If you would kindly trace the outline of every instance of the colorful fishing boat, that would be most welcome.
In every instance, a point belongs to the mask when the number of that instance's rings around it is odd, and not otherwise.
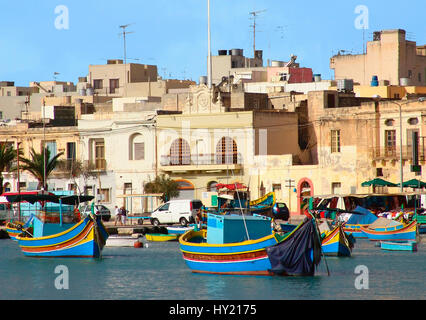
[[[154,242],[160,242],[177,241],[179,237],[179,235],[177,234],[161,234],[157,233],[149,234],[147,232],[146,236],[145,234],[146,240]]]
[[[275,192],[271,192],[265,195],[265,196],[253,201],[249,201],[250,208],[250,212],[253,214],[263,214],[267,213],[272,209],[276,202],[276,199]]]
[[[413,221],[407,225],[399,224],[401,225],[395,225],[387,227],[379,227],[375,228],[367,227],[360,227],[361,230],[369,240],[376,241],[406,241],[410,240],[415,241],[417,237],[418,233],[417,222]]]
[[[328,256],[351,256],[351,252],[353,248],[354,244],[354,240],[351,235],[347,235],[342,226],[339,225],[329,232],[325,234],[324,238],[322,240],[322,249],[324,254]]]
[[[170,226],[166,227],[168,234],[174,234],[181,235],[187,232],[187,231],[194,230],[195,227],[196,229],[196,225],[191,225],[187,227],[175,226]]]
[[[60,233],[43,237],[29,237],[19,236],[16,238],[20,247],[25,256],[35,257],[88,258],[99,258],[108,237],[108,234],[100,218],[91,214],[69,229]]]
[[[35,216],[31,216],[29,220],[25,223],[24,223],[20,221],[8,222],[6,225],[6,231],[11,239],[14,241],[17,241],[16,237],[28,232],[31,235],[33,231],[31,226],[33,222]]]
[[[319,237],[316,232],[313,220],[307,219],[291,232],[283,236],[271,231],[270,221],[256,217],[228,216],[220,216],[209,213],[207,228],[200,231],[189,231],[179,238],[179,242],[183,258],[190,270],[194,273],[233,275],[299,275],[312,276],[321,258]]]
[[[128,236],[114,235],[110,235],[106,241],[105,247],[134,247],[136,242],[143,244],[143,235],[141,234],[136,234],[134,235]]]
[[[391,241],[382,241],[380,242],[381,246],[382,251],[383,250],[396,251],[409,251],[414,252],[412,251],[417,251],[417,242],[415,241],[395,241],[389,242]]]
[[[418,225],[418,229],[420,234],[425,234],[426,232],[426,215],[422,215],[416,214],[415,216],[414,214],[413,220],[417,221]]]

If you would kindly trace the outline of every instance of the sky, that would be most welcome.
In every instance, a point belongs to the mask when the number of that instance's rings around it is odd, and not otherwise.
[[[87,76],[89,65],[105,64],[107,59],[123,59],[124,51],[120,25],[127,25],[126,50],[128,62],[157,65],[159,74],[165,78],[198,80],[207,73],[207,0],[122,0],[118,1],[102,0],[68,0],[10,1],[0,0],[0,81],[14,81],[17,86],[28,86],[30,81],[52,81],[55,77],[59,81],[78,82],[78,77]],[[270,60],[288,61],[291,54],[296,55],[301,66],[312,68],[315,74],[321,74],[323,79],[333,79],[333,73],[329,66],[330,57],[342,49],[352,53],[363,53],[363,39],[370,42],[374,31],[389,29],[403,29],[407,31],[407,38],[421,45],[426,45],[425,0],[325,0],[321,1],[307,0],[292,1],[280,0],[211,0],[211,49],[214,56],[221,49],[243,49],[245,57],[253,57],[253,16],[249,12],[256,12],[256,49],[263,50],[264,66]]]

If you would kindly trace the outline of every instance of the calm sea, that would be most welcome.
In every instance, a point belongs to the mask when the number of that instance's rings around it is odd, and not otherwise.
[[[40,259],[24,257],[16,243],[10,240],[0,240],[0,299],[15,299],[107,300],[222,300],[341,299],[345,300],[382,299],[426,299],[425,285],[426,273],[426,238],[423,237],[423,243],[418,243],[418,252],[385,252],[367,240],[357,240],[352,257],[348,258],[327,257],[327,262],[331,276],[327,275],[326,263],[322,262],[315,277],[284,278],[280,277],[226,276],[192,274],[184,262],[177,242],[163,243],[149,243],[149,248],[104,248],[102,259],[97,260],[81,259]],[[64,273],[55,273],[55,268],[62,265],[68,269],[69,289],[59,290],[54,285]],[[360,283],[359,276],[363,276],[362,284],[365,289],[356,289],[356,283]],[[362,274],[354,272],[358,266],[363,266]]]

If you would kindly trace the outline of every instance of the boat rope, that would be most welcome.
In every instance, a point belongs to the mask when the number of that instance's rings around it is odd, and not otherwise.
[[[236,191],[239,204],[243,219],[245,229],[247,236],[247,240],[250,240],[250,238],[245,217],[241,203],[240,196],[239,197],[239,192],[237,190],[237,185],[235,181],[234,186],[235,184],[235,189]],[[231,171],[233,176],[234,176],[234,173],[232,169]]]

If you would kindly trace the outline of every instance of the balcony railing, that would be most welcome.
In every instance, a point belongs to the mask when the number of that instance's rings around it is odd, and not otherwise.
[[[373,160],[400,160],[400,150],[401,150],[399,146],[395,147],[378,147],[372,148],[370,153]],[[403,160],[412,160],[412,146],[402,146],[402,156]],[[419,146],[418,155],[419,161],[426,161],[426,154],[424,146]]]
[[[94,159],[96,160],[91,160],[85,161],[85,166],[91,171],[106,171],[107,167],[107,163],[105,159]]]
[[[215,154],[197,154],[177,156],[173,156],[167,155],[161,156],[160,162],[161,166],[200,166],[223,165],[239,165],[243,164],[243,156],[239,153],[223,154],[217,153]]]

